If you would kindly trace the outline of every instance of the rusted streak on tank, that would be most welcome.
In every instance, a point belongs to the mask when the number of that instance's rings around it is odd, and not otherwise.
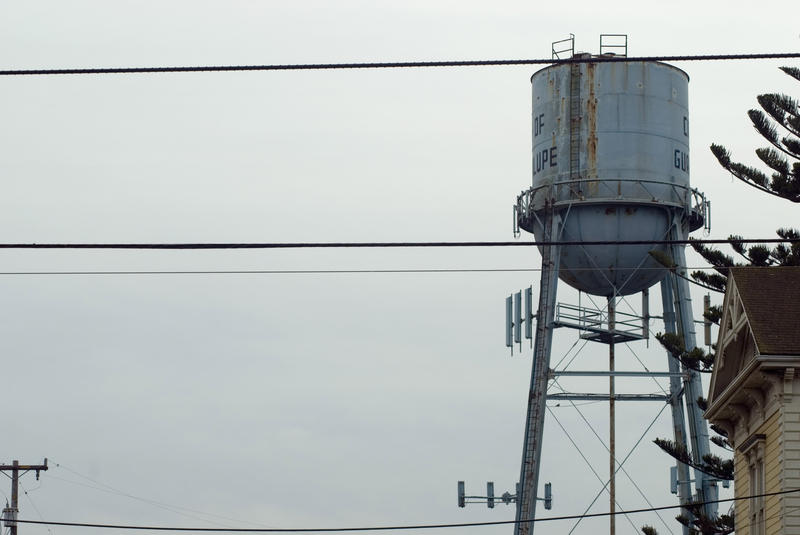
[[[588,90],[588,94],[586,103],[587,131],[586,158],[586,178],[598,178],[597,163],[597,100],[595,90],[595,78],[597,63],[586,63],[586,85]]]

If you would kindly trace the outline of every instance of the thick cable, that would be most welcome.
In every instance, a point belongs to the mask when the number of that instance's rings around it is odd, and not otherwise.
[[[684,505],[677,504],[652,508],[643,508],[623,511],[560,516],[539,518],[519,521],[515,520],[475,522],[383,526],[330,528],[201,528],[166,526],[154,526],[76,522],[42,521],[16,519],[17,523],[48,525],[129,530],[138,530],[233,533],[294,533],[374,531],[432,529],[491,526],[496,525],[508,525],[526,522],[547,522],[578,519],[579,518],[593,518],[642,513],[682,508]],[[759,497],[766,497],[800,492],[800,488],[791,489],[755,495],[749,495],[723,499],[698,502],[692,505],[702,506],[708,504],[734,502]]]
[[[63,270],[41,271],[0,271],[0,276],[29,275],[33,276],[40,275],[239,275],[262,274],[274,275],[285,274],[390,274],[467,273],[507,273],[540,272],[542,268],[410,268],[406,269],[398,268],[396,269],[279,269],[271,270],[267,269],[245,270]],[[712,266],[685,267],[685,269],[712,271],[718,269]],[[592,271],[600,268],[574,268],[569,271],[577,272]],[[651,268],[638,268],[644,270],[662,271],[667,268],[657,267]],[[755,267],[785,267],[783,266],[751,266]]]
[[[604,56],[575,57],[563,59],[505,59],[426,61],[326,63],[293,64],[233,65],[201,66],[126,67],[25,69],[0,70],[0,76],[60,75],[117,74],[145,74],[213,72],[262,71],[350,70],[355,69],[420,68],[443,67],[511,66],[530,65],[548,65],[586,63],[629,62],[673,62],[696,61],[745,60],[780,59],[799,58],[800,53],[789,52],[777,53],[731,54],[679,55],[645,56],[634,57],[603,55]]]
[[[686,245],[694,243],[699,244],[800,243],[800,239],[790,238],[772,238],[760,239],[701,239],[669,240],[605,240],[583,241],[578,240],[538,241],[463,241],[405,242],[253,242],[249,243],[231,242],[206,243],[202,242],[190,243],[0,243],[0,249],[133,249],[178,250],[241,249],[355,248],[420,248],[443,247],[523,247],[553,245],[560,246],[627,245]]]

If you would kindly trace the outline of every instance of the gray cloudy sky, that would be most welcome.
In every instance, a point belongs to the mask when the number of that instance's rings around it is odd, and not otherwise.
[[[487,521],[513,519],[513,508],[456,507],[456,481],[463,478],[472,494],[493,479],[499,494],[514,487],[518,474],[531,355],[508,357],[501,334],[504,295],[539,281],[534,273],[469,274],[181,275],[0,275],[0,349],[3,356],[4,429],[0,460],[60,463],[38,481],[25,476],[20,518],[143,524],[294,527]],[[0,242],[86,242],[504,240],[511,238],[511,206],[517,193],[530,184],[530,67],[34,77],[0,79],[0,185]],[[549,57],[550,43],[575,32],[577,49],[596,52],[599,33],[628,33],[631,55],[798,51],[799,37],[794,17],[761,17],[750,2],[575,2],[571,4],[512,1],[31,1],[0,4],[0,67],[4,69]],[[776,61],[678,64],[691,76],[692,182],[713,200],[713,238],[736,232],[760,238],[796,221],[791,207],[731,181],[706,148],[716,140],[750,163],[758,140],[745,115],[760,91],[798,91]],[[147,252],[81,251],[3,251],[0,271],[465,268],[539,267],[535,250],[515,249]],[[581,514],[602,487],[552,418],[547,420],[541,481],[553,481],[555,515]],[[650,441],[671,432],[666,410],[625,465],[653,505],[670,505],[668,459]],[[609,465],[604,449],[571,406],[552,410],[603,478]],[[618,404],[618,451],[627,453],[662,406]],[[652,370],[667,367],[654,341],[619,350],[618,369],[641,369],[632,351]],[[606,348],[586,346],[573,365],[577,370],[603,365]],[[626,509],[648,506],[629,483],[619,478],[619,502]],[[607,430],[606,404],[580,407],[603,438]],[[557,362],[576,341],[576,332],[558,332],[552,355]],[[22,533],[78,533],[77,529],[24,526]],[[652,382],[617,384],[621,391],[658,391]],[[576,534],[606,530],[607,520],[583,522]],[[772,1],[771,12],[795,13],[795,1]],[[540,526],[536,533],[566,533],[572,522]],[[655,515],[631,517],[634,527],[648,522],[669,533]],[[604,390],[604,381],[564,385],[575,390]],[[469,531],[508,534],[510,525]],[[561,285],[560,298],[573,302],[577,296]],[[591,512],[608,510],[603,496]],[[620,518],[619,532],[635,529]]]

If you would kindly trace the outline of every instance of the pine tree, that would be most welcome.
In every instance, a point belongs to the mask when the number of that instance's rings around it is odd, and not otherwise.
[[[794,202],[800,202],[800,102],[786,95],[773,93],[758,95],[757,100],[761,108],[748,110],[748,115],[756,131],[769,143],[768,147],[756,149],[755,154],[769,168],[770,176],[760,169],[732,161],[730,153],[723,145],[711,144],[711,150],[721,165],[736,178],[761,191]],[[696,281],[724,293],[726,287],[728,268],[736,265],[773,266],[800,265],[800,243],[780,244],[772,248],[761,245],[755,245],[748,248],[742,243],[734,240],[742,240],[741,236],[732,235],[728,238],[735,241],[730,246],[745,262],[736,262],[732,256],[695,242],[691,246],[716,269],[717,273],[693,272],[691,277]],[[785,239],[800,239],[800,232],[792,228],[779,228],[776,232],[779,237]],[[782,71],[800,82],[800,68],[781,67]],[[719,321],[718,314],[711,319]]]
[[[800,202],[800,103],[787,95],[771,93],[757,96],[761,109],[749,109],[748,115],[756,131],[769,143],[768,147],[756,149],[755,154],[769,169],[769,176],[760,169],[732,161],[730,152],[722,145],[712,144],[710,148],[722,167],[738,179],[763,192],[794,202]],[[779,244],[772,248],[762,245],[744,246],[739,235],[730,235],[731,248],[745,262],[737,262],[733,256],[696,242],[691,245],[715,269],[716,273],[696,271],[691,274],[692,280],[702,286],[725,293],[729,268],[736,266],[800,266],[800,242]],[[655,443],[677,460],[721,479],[733,479],[733,461],[710,455],[696,463],[683,446],[667,439],[655,439]],[[660,333],[656,336],[672,357],[677,359],[686,367],[703,372],[712,372],[714,355],[697,348],[687,352],[679,336]],[[733,517],[725,514],[711,520],[703,516],[701,508],[689,505],[689,510],[694,516],[679,515],[676,519],[690,528],[690,532],[704,534],[726,534],[734,531]],[[800,240],[800,232],[792,228],[779,228],[776,232],[781,239]],[[722,312],[720,306],[714,306],[703,316],[718,325]],[[725,449],[732,450],[723,431],[711,426],[721,436],[712,438],[713,442]],[[781,67],[782,71],[800,82],[800,68]],[[647,535],[657,535],[656,529],[645,525],[641,531]],[[665,266],[672,268],[670,260],[653,256]],[[706,400],[699,400],[702,407]]]

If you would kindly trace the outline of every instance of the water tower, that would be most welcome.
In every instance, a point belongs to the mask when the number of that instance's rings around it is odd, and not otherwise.
[[[645,304],[648,289],[660,282],[665,330],[681,335],[688,350],[695,347],[694,322],[687,280],[664,268],[650,253],[655,250],[669,256],[682,272],[686,266],[684,245],[662,244],[666,240],[686,240],[690,232],[704,226],[708,204],[700,193],[690,187],[689,150],[688,77],[684,71],[665,63],[627,60],[627,43],[609,54],[602,35],[600,55],[573,54],[571,38],[567,62],[558,62],[532,75],[533,111],[533,186],[519,195],[515,207],[517,227],[533,234],[537,242],[553,244],[540,246],[542,268],[537,310],[522,320],[531,331],[531,319],[535,319],[532,372],[524,434],[521,470],[516,496],[517,518],[515,533],[524,535],[533,531],[535,510],[546,404],[548,383],[554,373],[550,368],[551,341],[556,327],[578,328],[583,338],[609,345],[609,366],[609,393],[612,458],[610,466],[613,504],[613,472],[614,402],[644,396],[614,394],[614,378],[627,373],[614,370],[614,344],[643,338],[647,334],[622,327],[615,317],[616,298],[642,292]],[[670,394],[661,398],[671,405],[675,441],[685,446],[696,461],[709,452],[707,427],[697,400],[703,393],[699,374],[668,357],[668,371],[659,375],[670,377]],[[679,502],[717,500],[717,483],[707,475],[678,462]],[[559,280],[585,293],[606,298],[608,308],[600,315],[573,306],[570,313],[561,310],[555,299]],[[707,505],[704,513],[716,516],[716,505]],[[584,245],[579,242],[607,242],[601,245]]]

